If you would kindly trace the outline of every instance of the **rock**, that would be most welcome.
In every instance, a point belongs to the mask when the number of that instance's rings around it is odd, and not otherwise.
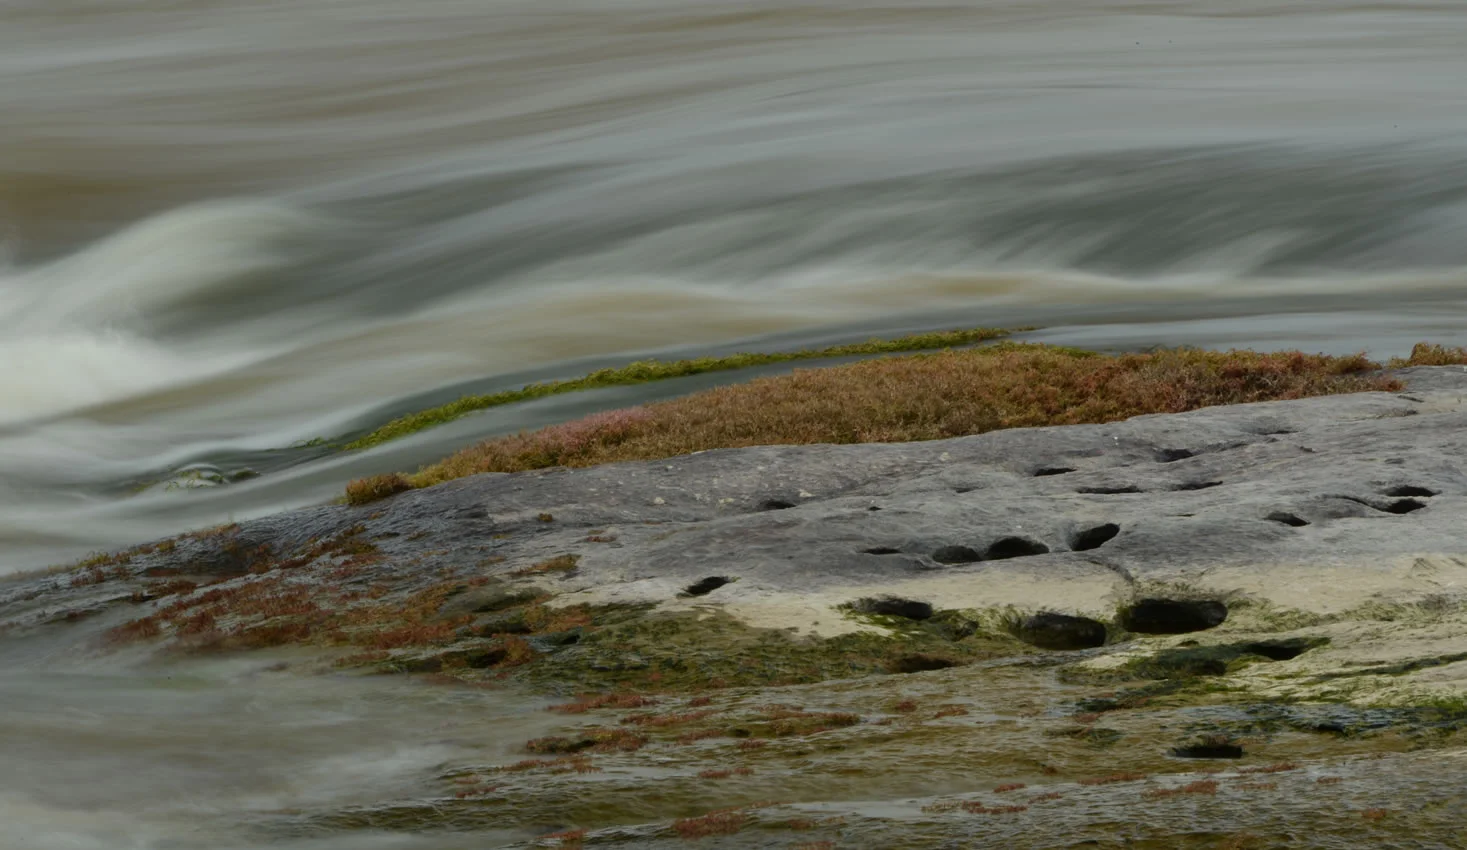
[[[1020,537],[1009,536],[999,539],[989,546],[983,555],[983,560],[998,560],[1047,554],[1050,550],[1047,546],[1039,542]]]
[[[702,579],[684,588],[682,595],[695,597],[704,596],[736,580],[735,578],[719,576],[710,576]]]
[[[1098,548],[1116,537],[1120,531],[1119,525],[1112,523],[1106,523],[1101,525],[1085,529],[1074,534],[1070,540],[1070,548],[1074,551],[1090,551]]]
[[[507,612],[493,613],[476,618],[466,628],[468,634],[479,637],[492,637],[496,635],[505,634],[517,635],[530,633],[532,629],[525,621],[524,613],[520,611],[509,611]]]
[[[890,672],[898,674],[906,674],[946,669],[958,666],[958,662],[945,658],[922,654],[914,654],[895,659],[889,666]]]
[[[1289,638],[1280,640],[1260,641],[1241,644],[1240,649],[1245,654],[1257,655],[1273,661],[1291,660],[1309,650],[1321,645],[1322,641],[1317,639],[1312,640],[1307,638]]]
[[[1095,616],[1119,593],[1170,599],[1167,584],[1204,582],[1188,592],[1248,588],[1251,595],[1284,607],[1346,609],[1380,593],[1411,592],[1410,558],[1452,558],[1462,547],[1452,505],[1467,495],[1467,474],[1449,462],[1467,425],[1467,372],[1442,368],[1411,370],[1414,397],[1369,393],[1207,409],[1102,425],[1010,430],[927,443],[762,447],[700,453],[674,464],[648,463],[467,478],[365,507],[321,506],[243,522],[233,536],[182,540],[175,552],[136,559],[137,567],[218,573],[249,572],[247,554],[263,544],[283,558],[313,539],[326,540],[360,524],[381,557],[368,571],[389,580],[436,573],[497,575],[564,551],[583,555],[580,572],[555,589],[580,593],[586,603],[659,604],[710,576],[738,576],[758,591],[728,597],[747,612],[767,603],[773,613],[797,596],[825,609],[845,600],[891,593],[908,598],[941,598],[946,609],[1017,605],[1033,610],[1053,606]],[[480,523],[458,518],[487,509],[498,520],[491,549],[507,561],[503,568],[481,567],[490,541]],[[1403,557],[1388,587],[1353,579]],[[951,480],[1002,496],[980,500],[951,499]],[[616,547],[585,544],[596,529],[618,528]],[[1179,484],[1223,480],[1227,487],[1177,492]],[[853,552],[894,550],[927,558],[850,556]],[[1447,582],[1467,580],[1467,572],[1446,560]],[[475,611],[467,599],[448,601],[448,613]],[[531,521],[542,512],[562,518],[554,524]],[[1161,463],[1183,448],[1191,457]],[[799,501],[801,491],[821,494],[818,500]],[[1034,470],[1074,470],[1035,477]],[[994,541],[987,553],[972,540]]]
[[[1173,748],[1170,752],[1173,757],[1195,759],[1240,759],[1244,754],[1243,747],[1225,736],[1211,735],[1194,742]]]
[[[932,559],[938,563],[945,564],[959,564],[972,563],[982,560],[982,555],[970,547],[959,545],[947,545],[939,548],[933,552]]]
[[[1228,610],[1224,603],[1214,600],[1197,600],[1148,598],[1132,603],[1121,610],[1119,618],[1120,625],[1127,630],[1142,634],[1179,634],[1195,632],[1213,628],[1227,620]]]
[[[1043,649],[1056,650],[1074,650],[1094,648],[1104,645],[1107,635],[1105,624],[1091,618],[1048,612],[1041,612],[1023,618],[1014,628],[1015,636],[1027,643]]]
[[[927,620],[935,614],[931,604],[924,602],[890,596],[877,598],[863,598],[850,603],[850,609],[858,613],[898,617],[916,620]]]
[[[358,669],[405,669],[493,685],[494,693],[485,735],[562,731],[525,748],[544,754],[619,752],[616,765],[593,779],[606,800],[643,800],[666,773],[668,747],[712,736],[746,738],[747,747],[708,744],[732,767],[754,758],[757,778],[725,775],[738,798],[803,799],[810,775],[838,775],[856,765],[891,786],[876,815],[865,802],[817,801],[874,846],[896,846],[919,830],[929,845],[1047,847],[1110,835],[1124,819],[1171,847],[1201,835],[1327,834],[1363,847],[1378,844],[1379,824],[1328,804],[1343,790],[1368,787],[1371,805],[1412,815],[1391,821],[1393,839],[1446,847],[1457,837],[1467,674],[1467,557],[1459,530],[1467,479],[1457,460],[1467,444],[1467,372],[1412,369],[1415,397],[1373,394],[1218,408],[1103,425],[1018,430],[925,444],[774,447],[708,452],[676,462],[471,477],[362,508],[318,506],[193,535],[96,562],[93,569],[0,581],[0,629],[15,658],[89,659],[107,630],[189,598],[166,581],[224,578],[190,593],[245,603],[215,620],[216,631],[253,612],[268,614],[234,639],[289,633],[291,610],[315,622],[354,604],[364,616],[339,633],[393,648],[359,653]],[[972,773],[974,746],[930,746],[932,740],[974,744],[993,782],[1036,775],[1035,745],[1050,738],[1044,772],[1078,789],[1075,804],[1037,805],[1049,795],[976,790],[961,801],[931,779]],[[1265,774],[1268,805],[1247,805],[1254,779],[1155,778],[1162,753],[1181,759],[1260,758],[1241,772]],[[177,635],[199,617],[147,631],[108,661],[158,664],[211,632]],[[529,692],[630,697],[654,693],[662,708],[631,715],[609,703],[584,715],[557,717]],[[522,811],[559,811],[567,785],[505,776]],[[606,824],[668,849],[684,842],[667,823],[693,810],[660,807],[646,825]],[[807,807],[761,810],[745,839],[784,841],[777,824],[810,815]],[[1105,621],[1120,598],[1119,625],[1139,634],[1195,634],[1196,640],[1144,639],[1107,646]],[[445,808],[431,801],[392,814],[441,830]],[[431,708],[477,698],[468,690],[424,703],[424,729],[450,719]],[[797,509],[758,510],[762,498],[811,492]],[[547,573],[530,568],[562,555],[579,555],[578,570]],[[766,743],[808,770],[770,771]],[[1389,731],[1412,747],[1382,747],[1354,738]],[[595,765],[547,760],[531,769],[569,773]],[[1150,790],[1177,794],[1172,803],[1136,805]],[[976,546],[933,570],[956,540]],[[255,581],[269,593],[235,595]],[[1215,735],[1179,739],[1200,725]],[[1030,649],[1090,649],[1062,655]],[[883,619],[841,616],[847,608]]]
[[[527,603],[537,598],[539,594],[533,591],[507,588],[492,584],[479,587],[466,587],[461,591],[448,597],[439,609],[437,616],[441,619],[450,619],[466,615],[495,612]]]
[[[540,652],[551,652],[557,649],[578,644],[584,632],[580,627],[568,630],[538,635],[528,638],[527,642],[536,650]]]
[[[112,559],[97,578],[42,575],[0,583],[0,630],[54,629],[79,647],[92,645],[123,616],[82,616],[100,605],[137,594],[136,617],[165,604],[149,579],[283,580],[291,587],[321,588],[314,602],[325,612],[340,604],[368,604],[384,610],[444,586],[456,589],[422,617],[474,618],[464,634],[531,633],[511,610],[537,596],[554,595],[536,614],[548,624],[557,605],[616,610],[632,617],[662,614],[682,592],[746,627],[810,637],[918,632],[951,643],[974,640],[991,613],[1014,609],[1105,621],[1117,599],[1130,599],[1117,624],[1138,634],[1178,634],[1240,623],[1235,642],[1257,645],[1226,664],[1231,685],[1238,667],[1298,650],[1250,628],[1271,618],[1293,630],[1354,609],[1413,621],[1422,598],[1467,586],[1467,566],[1458,518],[1467,499],[1467,474],[1458,463],[1467,426],[1467,373],[1460,369],[1409,369],[1412,395],[1370,393],[1205,409],[1107,424],[1011,430],[925,443],[757,447],[705,452],[676,461],[474,476],[366,506],[320,505],[186,535]],[[1359,651],[1382,664],[1413,663],[1417,656],[1447,656],[1457,648],[1437,646],[1434,624],[1412,639]],[[1025,634],[1033,646],[1078,646],[1100,639],[1095,625],[1066,629],[1036,619]],[[838,612],[850,600],[877,600],[859,611],[911,621],[884,631]],[[577,571],[523,575],[525,568],[562,554],[579,555]],[[160,650],[183,642],[167,628],[143,633]],[[1336,665],[1353,657],[1337,635],[1327,654]],[[938,621],[936,610],[965,613],[972,623]],[[560,633],[577,621],[568,613],[561,622],[531,629]],[[712,584],[738,576],[738,593]],[[1190,481],[1226,486],[1181,491]],[[615,546],[597,539],[615,527]],[[956,482],[974,495],[953,497]]]

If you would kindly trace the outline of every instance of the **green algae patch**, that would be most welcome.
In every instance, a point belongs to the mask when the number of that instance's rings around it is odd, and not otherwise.
[[[209,627],[230,636],[252,637],[264,624],[284,643],[360,649],[337,657],[335,667],[381,673],[432,673],[463,681],[517,680],[545,693],[696,693],[723,688],[781,686],[948,669],[1004,655],[1021,655],[1033,650],[1004,633],[987,629],[975,612],[944,611],[923,622],[879,615],[851,615],[874,628],[827,637],[798,635],[786,630],[754,627],[721,610],[659,612],[650,604],[553,606],[551,597],[506,581],[449,581],[421,588],[396,601],[364,595],[337,599],[357,604],[327,614],[291,595],[289,607],[274,604],[282,590],[276,583],[260,581],[233,592],[202,597],[139,621],[159,628],[127,638],[155,638],[170,628],[182,652],[254,647],[237,637],[200,643],[189,629],[198,604],[233,605],[209,610]],[[256,619],[262,593],[269,602],[265,623]]]
[[[520,674],[528,681],[553,688],[685,692],[732,687],[791,685],[960,666],[1002,655],[1024,651],[1020,644],[1006,637],[955,633],[944,620],[899,631],[861,631],[829,637],[797,636],[781,630],[751,627],[726,612],[664,613],[606,609],[591,613],[592,624],[575,643]]]
[[[1289,632],[1323,625],[1339,621],[1343,615],[1327,615],[1279,606],[1267,600],[1259,599],[1239,598],[1228,600],[1228,629],[1262,633]]]
[[[664,362],[656,360],[637,361],[622,367],[599,370],[578,378],[532,384],[519,389],[490,394],[465,396],[451,403],[398,418],[344,446],[350,450],[364,449],[455,420],[476,411],[561,394],[609,387],[633,385],[724,371],[732,371],[787,362],[943,349],[966,346],[1006,336],[1012,331],[1000,329],[978,328],[911,335],[889,340],[873,339],[866,342],[789,352],[760,353],[756,352]]]
[[[1179,647],[1163,650],[1151,656],[1131,662],[1120,671],[1132,677],[1147,679],[1187,679],[1201,677],[1227,675],[1253,663],[1288,660],[1319,646],[1329,643],[1328,638],[1292,638],[1281,640],[1263,640],[1205,646]]]
[[[721,611],[660,612],[653,606],[552,606],[552,599],[519,597],[521,584],[491,581],[446,592],[428,621],[469,613],[483,618],[462,628],[488,630],[512,616],[535,655],[519,666],[442,669],[456,680],[575,694],[574,702],[525,705],[556,724],[525,732],[505,755],[498,746],[444,767],[430,798],[304,814],[290,826],[324,831],[518,829],[576,836],[571,846],[685,847],[688,839],[761,841],[826,850],[826,839],[840,846],[1055,845],[1055,829],[1042,842],[1025,836],[1062,820],[1064,834],[1104,842],[1119,815],[1149,831],[1148,847],[1214,847],[1223,830],[1292,831],[1303,815],[1278,803],[1303,800],[1311,811],[1345,813],[1318,825],[1346,833],[1375,827],[1360,811],[1403,811],[1409,800],[1437,806],[1434,784],[1380,784],[1383,771],[1461,744],[1466,713],[1455,703],[1370,707],[1262,700],[1244,691],[1211,690],[1233,675],[1191,675],[1201,659],[1246,660],[1250,672],[1275,656],[1323,647],[1314,637],[1248,634],[1206,648],[1172,641],[1141,659],[1128,646],[1108,649],[1140,688],[1106,694],[1056,675],[1056,665],[1078,666],[1074,654],[1037,652],[1001,630],[1011,610],[935,611],[922,618],[851,612],[849,616],[874,629],[827,638],[752,627]],[[918,654],[959,662],[938,676],[889,674],[893,661]],[[1111,700],[1082,715],[1076,701],[1086,697]],[[1443,834],[1433,814],[1419,825],[1423,836]],[[877,798],[885,802],[879,819],[864,813]],[[552,645],[548,638],[569,632],[577,639]],[[1192,826],[1202,816],[1213,818],[1205,830]]]

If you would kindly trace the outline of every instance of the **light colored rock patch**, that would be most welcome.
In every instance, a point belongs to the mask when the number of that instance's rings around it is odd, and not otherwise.
[[[1207,570],[1198,576],[1197,586],[1222,593],[1240,592],[1252,598],[1265,600],[1279,607],[1320,614],[1336,614],[1373,603],[1413,600],[1433,594],[1467,593],[1467,556],[1456,554],[1409,553],[1396,556],[1362,559],[1323,558],[1314,564],[1272,563],[1233,565]]]

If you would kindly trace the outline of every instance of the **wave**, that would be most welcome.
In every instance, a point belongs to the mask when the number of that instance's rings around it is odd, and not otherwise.
[[[240,311],[226,309],[229,300],[256,300],[281,271],[299,264],[314,235],[328,232],[323,218],[281,203],[243,200],[192,205],[151,218],[70,256],[42,266],[0,272],[0,362],[8,367],[0,371],[0,424],[47,416],[191,380],[263,356],[259,345],[232,350],[214,340],[206,345],[187,345],[158,338],[164,330],[198,320],[200,312],[216,313],[215,319],[201,322],[200,330],[220,327],[219,312],[229,312],[229,322],[240,318]]]

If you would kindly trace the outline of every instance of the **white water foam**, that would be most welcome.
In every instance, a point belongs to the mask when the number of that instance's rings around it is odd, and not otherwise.
[[[231,201],[193,205],[148,219],[71,256],[37,268],[0,271],[0,417],[0,424],[53,415],[188,381],[269,354],[265,351],[221,350],[209,345],[170,345],[149,335],[155,318],[194,300],[221,296],[289,266],[300,256],[293,246],[327,226],[322,219],[280,203],[261,201]]]

